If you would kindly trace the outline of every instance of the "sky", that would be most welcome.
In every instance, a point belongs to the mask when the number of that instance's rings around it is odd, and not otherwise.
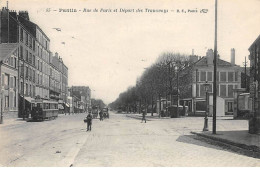
[[[76,86],[81,85],[91,87],[92,97],[101,99],[107,104],[114,101],[120,93],[125,91],[130,86],[134,86],[137,78],[144,72],[145,68],[153,64],[159,55],[164,52],[177,52],[187,54],[191,54],[194,48],[194,55],[205,56],[207,50],[214,47],[214,10],[215,0],[121,0],[9,0],[8,5],[9,9],[18,11],[25,10],[29,12],[30,20],[38,25],[46,34],[50,39],[50,49],[53,53],[58,52],[69,69],[69,86]],[[235,48],[236,52],[236,64],[242,66],[245,59],[249,54],[248,49],[250,46],[260,34],[260,0],[218,0],[218,51],[222,59],[230,61],[231,48]],[[0,7],[6,7],[6,1],[0,0]],[[155,12],[148,12],[153,9],[161,11]],[[76,10],[78,12],[64,12]],[[59,27],[61,31],[54,29]],[[84,13],[84,9],[89,11]]]

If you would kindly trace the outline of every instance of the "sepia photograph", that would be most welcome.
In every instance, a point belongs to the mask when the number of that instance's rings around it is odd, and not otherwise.
[[[20,168],[33,167],[55,168],[59,167],[140,168],[185,167],[189,168],[202,167],[260,167],[260,9],[260,0],[0,0],[0,169],[10,167]]]

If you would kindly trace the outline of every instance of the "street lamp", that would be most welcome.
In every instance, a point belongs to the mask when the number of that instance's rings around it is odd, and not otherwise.
[[[175,68],[175,70],[177,74],[177,117],[179,117],[179,69],[177,65]]]
[[[203,84],[206,92],[206,110],[204,120],[204,126],[203,131],[208,131],[208,120],[209,106],[209,98],[208,91],[211,84],[206,82],[207,83]]]
[[[2,96],[3,94],[1,90],[1,113],[0,124],[3,124],[3,103],[2,100],[3,102]]]

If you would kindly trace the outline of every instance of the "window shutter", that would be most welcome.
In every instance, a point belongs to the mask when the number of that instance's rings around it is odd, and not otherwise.
[[[10,91],[9,98],[9,108],[13,107],[13,92]]]
[[[13,88],[13,82],[14,84],[13,80],[13,77],[10,77],[10,88]]]
[[[4,81],[5,75],[3,73],[1,79],[2,77],[2,84],[4,87]]]

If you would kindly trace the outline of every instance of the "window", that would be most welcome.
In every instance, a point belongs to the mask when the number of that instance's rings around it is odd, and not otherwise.
[[[20,46],[20,58],[23,58],[23,46]]]
[[[233,85],[228,85],[228,97],[233,97]]]
[[[29,63],[32,64],[32,53],[30,53],[29,56]]]
[[[26,83],[25,95],[28,95],[28,84]]]
[[[28,62],[29,57],[29,53],[27,49],[26,52],[26,56],[25,60]]]
[[[15,89],[17,85],[17,79],[15,75],[14,77],[14,85]]]
[[[226,72],[220,72],[220,81],[222,82],[226,82]]]
[[[207,73],[207,81],[213,81],[213,77],[212,79],[213,75],[213,72],[209,71]]]
[[[235,72],[235,81],[238,81],[238,72]]]
[[[234,80],[234,74],[233,73],[235,72],[228,72],[228,82],[233,82]]]
[[[30,84],[30,89],[29,94],[31,97],[32,93],[32,86]]]
[[[29,47],[32,48],[32,38],[33,37],[29,36]]]
[[[26,45],[28,45],[28,34],[26,32],[25,36],[26,35],[25,39],[26,37]]]
[[[206,81],[206,71],[201,71],[200,81]]]
[[[20,89],[20,90],[23,94],[24,90],[24,86],[23,82],[21,82]]]
[[[9,107],[9,96],[5,96],[5,106],[6,108]]]
[[[17,60],[18,59],[14,58],[14,68],[17,68]]]
[[[206,93],[205,88],[206,87],[202,84],[200,84],[200,97],[204,97]]]
[[[10,83],[10,88],[13,88],[14,86],[14,78],[12,77],[10,77],[10,81],[9,85]]]
[[[222,97],[226,97],[226,85],[220,85],[220,96]]]
[[[32,59],[32,63],[35,67],[35,55],[33,55]]]
[[[35,51],[35,40],[33,40],[33,51]]]
[[[21,27],[20,32],[20,41],[23,41],[23,29]]]
[[[233,102],[228,102],[228,112],[233,112]]]
[[[16,100],[16,93],[14,93],[14,107],[17,107]]]
[[[28,78],[28,67],[26,67],[26,78]]]
[[[4,85],[9,86],[9,77],[10,79],[9,74],[5,74],[4,79]]]

